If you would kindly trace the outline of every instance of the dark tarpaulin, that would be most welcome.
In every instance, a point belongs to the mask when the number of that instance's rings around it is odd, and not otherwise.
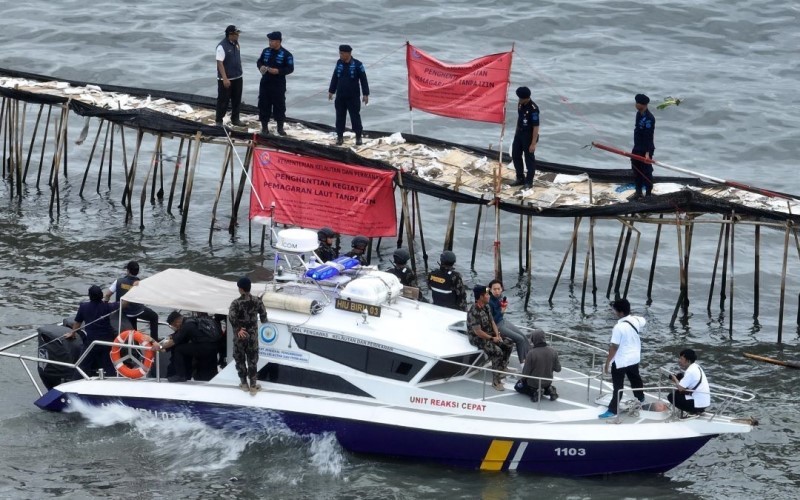
[[[610,217],[638,213],[668,213],[678,211],[685,212],[730,214],[733,210],[738,215],[766,220],[783,221],[791,219],[800,224],[800,216],[754,208],[690,191],[684,190],[670,194],[657,196],[641,202],[630,202],[599,206],[567,206],[540,208],[520,203],[500,202],[500,209],[511,213],[550,217],[574,217],[585,216]],[[226,137],[222,128],[176,117],[149,109],[112,110],[88,104],[61,96],[0,87],[0,96],[40,104],[57,105],[70,101],[70,108],[79,115],[99,118],[131,127],[158,133],[193,135],[198,132],[208,137]],[[301,155],[313,156],[383,170],[398,170],[388,162],[364,158],[350,150],[278,136],[263,138],[244,132],[228,130],[229,136],[244,140],[254,139],[260,144]],[[158,99],[163,98],[197,107],[215,109],[216,98],[183,93],[59,79],[47,76],[0,68],[0,76],[40,81],[62,81],[78,87],[92,85],[108,92],[122,93],[144,98]],[[594,182],[625,184],[633,182],[631,169],[598,169],[547,162],[537,160],[537,171],[576,175],[586,174]],[[488,204],[490,200],[444,187],[407,172],[402,172],[402,184],[404,188],[438,198],[465,204]],[[498,158],[498,151],[464,145],[411,134],[401,134],[406,141],[438,148],[454,148],[491,159]],[[699,187],[715,185],[697,178],[673,176],[656,176],[655,182],[680,184]],[[287,119],[288,122],[297,123],[314,130],[331,133],[336,132],[333,127],[315,122]],[[391,133],[367,130],[364,135],[371,138],[386,137]],[[259,114],[256,106],[242,105],[242,114]],[[503,162],[510,162],[510,156],[503,152]]]

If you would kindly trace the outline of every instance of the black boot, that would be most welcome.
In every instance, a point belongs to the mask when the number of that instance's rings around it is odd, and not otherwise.
[[[362,140],[361,135],[356,135],[356,138],[355,145],[362,145]]]
[[[267,136],[271,134],[269,134],[268,123],[262,122],[261,125],[261,130],[259,135],[263,136]]]
[[[343,135],[338,135],[336,143],[336,145],[343,145]]]
[[[277,133],[282,136],[286,136],[287,134],[284,129],[284,125],[283,122],[277,122]]]

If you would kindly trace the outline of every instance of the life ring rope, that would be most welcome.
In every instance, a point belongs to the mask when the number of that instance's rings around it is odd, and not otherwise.
[[[127,349],[127,354],[122,355],[122,345],[114,345],[110,353],[111,360],[118,374],[127,378],[136,379],[146,376],[153,364],[155,356],[154,351],[149,350]],[[144,347],[149,347],[152,345],[148,336],[141,332],[136,330],[127,330],[120,333],[114,340],[114,344],[126,344],[130,346],[137,345]],[[134,351],[140,351],[138,355]],[[130,363],[135,366],[129,366]]]

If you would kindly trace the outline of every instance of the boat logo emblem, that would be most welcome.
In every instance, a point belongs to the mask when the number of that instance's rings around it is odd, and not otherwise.
[[[260,338],[263,343],[270,344],[274,343],[277,340],[278,334],[277,330],[274,325],[267,323],[259,327],[259,332]]]

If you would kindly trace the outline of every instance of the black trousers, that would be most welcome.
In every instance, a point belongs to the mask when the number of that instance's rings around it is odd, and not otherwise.
[[[230,104],[232,121],[239,121],[241,100],[243,87],[243,78],[238,78],[230,81],[230,88],[225,88],[222,80],[218,80],[218,93],[216,111],[216,121],[221,121],[225,115]]]
[[[149,322],[150,336],[157,341],[159,340],[158,333],[158,325],[159,317],[153,310],[147,307],[144,307],[144,311],[137,316],[126,316],[130,322],[133,329],[136,330],[137,328],[138,319],[142,319]]]
[[[174,374],[189,379],[193,378],[199,381],[207,381],[212,379],[217,373],[217,344],[214,342],[201,343],[190,342],[176,345],[172,350],[172,362],[174,365]]]
[[[643,382],[639,373],[639,363],[621,368],[616,368],[616,363],[612,363],[611,369],[611,373],[613,388],[613,394],[607,410],[617,415],[617,410],[618,402],[617,398],[619,390],[623,389],[625,377],[627,376],[636,398],[643,402],[645,393],[641,390],[635,390],[643,387]]]
[[[336,113],[336,122],[335,126],[337,135],[341,136],[345,132],[346,118],[347,113],[349,112],[352,128],[357,136],[361,136],[363,129],[360,115],[361,101],[360,95],[356,95],[344,97],[337,96],[334,102]]]
[[[111,346],[95,345],[89,352],[87,356],[79,365],[82,370],[89,376],[96,376],[98,368],[103,368],[105,377],[115,377],[117,374],[110,357]],[[112,337],[103,338],[99,337],[87,337],[84,341],[84,352],[88,349],[91,343],[96,340],[101,340],[111,342],[115,339]]]
[[[636,192],[637,194],[641,194],[644,187],[646,194],[650,195],[653,188],[653,165],[639,161],[640,160],[631,159],[631,167],[633,172]],[[641,156],[643,156],[648,152],[644,151],[633,150],[632,153]]]
[[[673,399],[673,394],[671,393],[667,396],[670,403],[674,404],[675,407],[685,412],[692,414],[699,414],[704,412],[705,408],[696,408],[695,403],[693,399],[686,399],[686,392],[676,391],[675,392],[674,402]]]
[[[531,131],[523,131],[515,134],[512,146],[512,159],[516,173],[517,180],[524,180],[526,184],[532,184],[535,172],[535,154],[529,151],[532,142]],[[523,169],[523,158],[524,164],[527,169],[527,175]]]
[[[260,83],[258,102],[259,114],[259,119],[262,124],[267,124],[273,115],[277,123],[281,126],[285,120],[286,106],[285,94],[286,90],[285,81],[281,84],[272,80],[267,80],[263,78]]]

